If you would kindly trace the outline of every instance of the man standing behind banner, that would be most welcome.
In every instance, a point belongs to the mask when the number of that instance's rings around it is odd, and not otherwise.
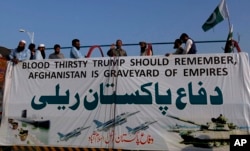
[[[123,49],[122,48],[122,40],[118,39],[116,42],[116,48],[114,44],[112,44],[108,52],[107,51],[107,55],[110,57],[117,56],[127,56],[127,54],[125,50]]]
[[[139,44],[141,49],[140,54],[140,56],[152,56],[153,54],[152,46],[151,48],[150,46],[152,45],[148,45],[147,47],[147,43],[143,41],[139,42]]]
[[[60,52],[61,46],[59,44],[55,44],[54,47],[54,53],[53,53],[49,55],[49,59],[64,59],[64,54]]]
[[[173,53],[166,53],[165,56],[171,56],[169,55],[174,54],[174,55],[177,54],[175,55],[184,54],[184,50],[181,45],[182,45],[182,43],[180,39],[176,39],[174,43],[174,47],[173,48],[177,50]]]
[[[35,60],[36,58],[35,57],[36,49],[36,45],[34,43],[30,43],[28,47],[28,48],[30,51],[30,60]]]
[[[182,33],[182,36],[181,34],[180,38],[183,43],[185,43],[184,51],[183,54],[196,54],[197,51],[195,43],[186,33]]]
[[[10,54],[9,56],[11,61],[15,64],[18,64],[18,62],[28,60],[30,59],[30,52],[29,50],[25,48],[26,42],[25,40],[21,40],[18,45],[17,48],[13,49]]]
[[[45,49],[45,45],[43,44],[39,44],[38,49],[36,51],[35,57],[36,59],[34,60],[42,60],[46,58]]]
[[[72,47],[70,51],[70,58],[75,58],[76,59],[83,58],[83,56],[80,51],[80,40],[78,39],[73,39],[72,42]]]

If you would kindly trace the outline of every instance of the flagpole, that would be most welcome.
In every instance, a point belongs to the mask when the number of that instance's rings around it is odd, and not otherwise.
[[[229,16],[228,15],[228,19],[229,31],[230,32],[232,27]]]
[[[226,18],[228,18],[229,32],[231,31],[231,26],[233,25],[231,25],[229,13],[227,5],[226,0],[224,1],[226,2],[224,2],[226,6],[226,9],[228,17]]]

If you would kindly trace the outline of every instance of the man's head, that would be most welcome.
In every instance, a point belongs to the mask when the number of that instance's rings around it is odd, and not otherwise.
[[[60,48],[61,48],[59,44],[55,44],[54,47],[54,52],[55,54],[59,54],[60,52]]]
[[[35,44],[31,43],[31,45],[30,43],[28,49],[31,51],[35,51],[35,46],[36,48]]]
[[[180,47],[182,43],[180,39],[176,39],[174,43],[174,47],[173,48],[175,49]]]
[[[45,45],[43,44],[39,44],[38,49],[40,51],[43,58],[44,60],[46,58],[45,51]]]
[[[45,50],[45,45],[43,44],[39,44],[38,49],[38,50],[43,51]]]
[[[21,42],[20,40],[17,48],[17,51],[20,52],[24,50],[25,49],[26,41],[25,40],[21,40]]]
[[[142,41],[143,42],[139,42],[140,47],[142,48],[146,48],[147,44],[146,42]]]
[[[189,37],[186,33],[182,33],[180,37],[180,40],[185,43],[188,39]]]
[[[117,48],[121,48],[122,46],[122,40],[118,39],[116,42],[116,46]]]
[[[78,39],[73,39],[72,42],[72,46],[76,47],[77,50],[80,50],[80,40]]]

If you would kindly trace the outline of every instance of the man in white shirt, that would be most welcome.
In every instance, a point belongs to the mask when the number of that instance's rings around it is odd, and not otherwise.
[[[21,40],[18,45],[17,48],[13,49],[10,54],[9,56],[10,60],[14,62],[16,64],[21,61],[29,60],[30,58],[30,52],[29,50],[25,48],[26,42],[25,40]]]
[[[180,38],[183,43],[185,43],[184,52],[183,54],[196,54],[197,51],[195,43],[186,33],[182,33],[182,36],[181,34]]]
[[[73,39],[72,42],[72,47],[70,51],[70,58],[75,58],[76,59],[83,58],[83,56],[80,51],[80,40],[78,39]]]
[[[45,54],[45,45],[44,44],[40,44],[38,47],[38,51],[37,49],[35,55],[35,60],[41,60],[45,59],[46,55]]]

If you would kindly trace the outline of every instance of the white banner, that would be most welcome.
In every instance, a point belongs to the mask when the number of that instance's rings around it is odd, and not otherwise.
[[[57,146],[91,148],[108,148],[142,150],[180,150],[187,149],[196,150],[212,148],[220,150],[229,150],[230,135],[248,135],[250,124],[249,118],[250,114],[250,92],[249,62],[247,53],[237,54],[182,55],[166,57],[162,56],[142,57],[98,58],[89,58],[77,60],[70,59],[60,60],[28,61],[14,65],[9,62],[6,74],[4,94],[4,113],[0,131],[0,143],[4,145]]]

